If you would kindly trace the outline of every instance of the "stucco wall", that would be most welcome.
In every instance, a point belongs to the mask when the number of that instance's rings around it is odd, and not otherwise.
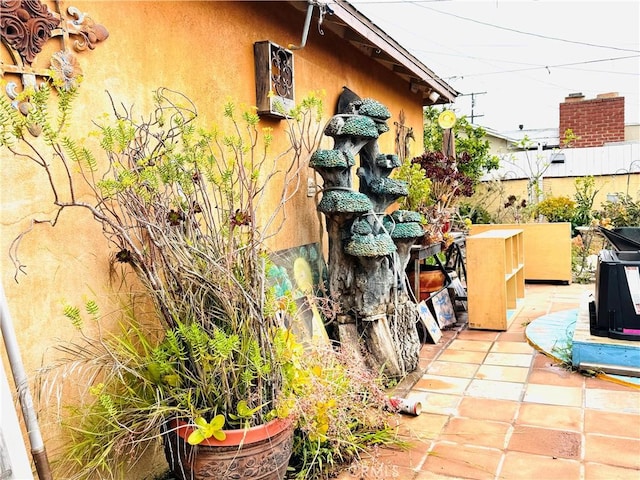
[[[636,174],[618,175],[594,176],[595,188],[598,192],[593,203],[593,210],[601,210],[603,202],[607,201],[607,194],[614,193],[628,194],[634,199],[640,198],[640,175]],[[515,195],[519,200],[528,198],[527,189],[527,180],[505,180],[500,183],[504,190],[501,196],[495,194],[487,196],[481,188],[474,198],[482,198],[482,206],[488,210],[490,214],[494,214],[505,202],[509,195]],[[575,185],[576,177],[543,178],[543,188],[545,195],[564,196],[574,199],[576,191]]]
[[[203,121],[209,123],[219,120],[225,100],[231,98],[239,104],[255,105],[253,42],[269,40],[284,46],[301,42],[305,12],[274,2],[181,2],[77,1],[72,4],[107,28],[110,37],[94,49],[77,55],[85,77],[76,103],[74,129],[80,138],[92,130],[91,119],[111,110],[105,91],[109,91],[117,103],[134,106],[140,114],[150,107],[152,92],[161,85],[182,92],[191,98],[198,107]],[[99,227],[86,212],[64,212],[55,228],[39,224],[20,244],[20,256],[28,275],[19,275],[19,284],[14,281],[15,270],[8,255],[13,240],[29,226],[32,218],[48,218],[52,213],[51,195],[42,172],[36,166],[1,152],[3,174],[0,178],[0,189],[3,215],[0,225],[0,261],[2,277],[27,371],[31,374],[40,365],[44,354],[61,339],[73,338],[76,334],[61,314],[62,303],[82,304],[86,298],[96,298],[106,312],[118,307],[117,284],[111,286],[109,276],[109,251]],[[315,16],[305,49],[295,51],[295,94],[298,101],[311,91],[325,90],[325,121],[330,118],[344,84],[364,97],[372,97],[386,105],[391,112],[390,129],[379,141],[382,153],[394,153],[394,123],[402,109],[416,136],[410,155],[418,155],[422,142],[422,112],[420,95],[410,93],[409,85],[329,32],[320,35]],[[320,241],[323,229],[315,208],[317,199],[306,196],[306,181],[303,177],[304,186],[289,206],[287,222],[275,245],[282,248]],[[285,145],[280,122],[267,119],[264,124],[275,128],[274,152]],[[56,431],[47,427],[45,434],[51,437]],[[305,175],[315,177],[310,169]],[[330,147],[330,138],[323,141]]]

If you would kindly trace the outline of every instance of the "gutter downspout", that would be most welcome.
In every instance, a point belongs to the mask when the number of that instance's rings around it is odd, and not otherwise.
[[[288,44],[287,48],[291,50],[298,50],[304,48],[306,44],[312,17],[313,16],[314,2],[310,0],[308,4],[307,12],[304,25],[302,37],[300,45]]]
[[[35,465],[39,480],[53,480],[52,474],[33,404],[33,400],[28,385],[28,380],[21,357],[3,286],[0,281],[0,325],[5,347],[18,394],[31,447],[31,454]]]

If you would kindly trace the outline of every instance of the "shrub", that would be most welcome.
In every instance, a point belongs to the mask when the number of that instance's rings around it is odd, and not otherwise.
[[[534,211],[535,216],[542,215],[550,222],[569,222],[573,220],[576,210],[576,202],[565,196],[550,196],[537,204]]]
[[[634,201],[628,194],[618,193],[616,201],[608,200],[602,204],[602,209],[596,215],[600,220],[603,225],[615,227],[632,226],[640,226],[640,199]]]

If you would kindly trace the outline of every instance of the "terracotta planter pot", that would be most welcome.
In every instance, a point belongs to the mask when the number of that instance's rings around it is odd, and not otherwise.
[[[443,288],[445,281],[445,275],[439,267],[422,266],[420,273],[420,294],[419,296],[420,300],[428,299],[431,293],[439,290]]]
[[[292,451],[294,426],[292,421],[285,419],[276,419],[264,425],[241,430],[225,430],[227,437],[222,443],[212,437],[195,446],[189,445],[186,440],[195,427],[189,425],[182,421],[172,420],[168,422],[164,435],[164,444],[165,456],[176,478],[182,480],[219,480],[227,478],[237,480],[283,480]]]

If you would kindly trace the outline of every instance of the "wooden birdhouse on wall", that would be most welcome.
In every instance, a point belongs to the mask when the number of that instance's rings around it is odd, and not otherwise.
[[[281,118],[285,118],[288,112],[295,106],[294,89],[294,75],[293,52],[269,41],[263,41],[254,43],[254,55],[256,82],[256,105],[258,109],[258,114]]]

